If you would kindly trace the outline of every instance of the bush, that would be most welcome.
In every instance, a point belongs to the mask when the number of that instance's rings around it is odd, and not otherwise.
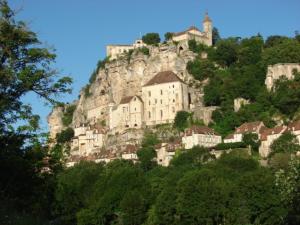
[[[63,113],[62,121],[64,126],[68,126],[72,123],[73,115],[74,112],[76,108],[76,105],[69,105],[65,110],[64,115]]]
[[[62,144],[70,141],[74,136],[74,130],[72,128],[68,128],[62,131],[62,132],[57,134],[56,137],[57,143]]]
[[[248,146],[245,143],[241,142],[238,142],[234,143],[222,143],[218,144],[215,148],[217,150],[225,150],[232,149],[241,148],[245,148]]]
[[[207,78],[210,78],[214,76],[215,74],[216,69],[214,63],[213,63],[208,60],[200,60],[196,59],[196,60],[188,62],[186,68],[189,73],[192,74],[195,79],[201,81]]]
[[[165,32],[164,38],[165,36],[165,41],[171,40],[174,34],[175,33],[168,32],[166,34]]]
[[[138,48],[138,52],[140,52],[144,54],[145,55],[149,56],[150,54],[150,52],[148,48],[146,47],[140,47],[142,48]]]
[[[192,115],[188,112],[184,111],[178,111],[176,114],[174,121],[174,127],[178,129],[179,131],[183,131],[185,129],[189,126],[189,119],[191,116]]]
[[[158,33],[149,33],[145,34],[142,38],[143,42],[149,45],[158,45],[156,44],[160,43],[160,37]]]

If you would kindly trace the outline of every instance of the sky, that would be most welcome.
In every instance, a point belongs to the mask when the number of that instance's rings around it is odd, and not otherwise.
[[[265,38],[271,35],[278,35],[293,36],[296,30],[300,31],[300,0],[10,0],[9,0],[9,5],[18,12],[17,19],[25,21],[32,31],[36,32],[44,46],[54,48],[57,55],[56,61],[53,67],[59,71],[61,76],[68,75],[73,78],[73,94],[62,96],[61,101],[71,102],[77,98],[82,87],[87,84],[91,73],[95,68],[98,60],[103,59],[106,55],[105,46],[109,44],[130,44],[141,35],[151,32],[158,32],[163,40],[165,32],[181,32],[193,24],[202,30],[202,21],[206,10],[213,22],[213,26],[217,27],[222,38],[233,36],[248,37],[259,33]],[[41,116],[41,129],[48,130],[46,118],[51,110],[50,106],[45,105],[42,100],[29,93],[23,100],[33,105],[33,112]]]

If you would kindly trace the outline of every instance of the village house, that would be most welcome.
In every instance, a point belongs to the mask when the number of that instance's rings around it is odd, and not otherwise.
[[[163,71],[165,72],[160,72],[147,82],[142,88],[142,97],[144,104],[144,121],[146,125],[154,125],[158,124],[171,123],[173,122],[177,112],[181,110],[189,110],[188,90],[187,86],[174,72],[170,71]]]
[[[138,150],[137,146],[129,144],[127,146],[126,144],[125,150],[122,152],[121,157],[122,159],[129,160],[136,162],[138,160],[137,151]]]
[[[273,142],[281,136],[287,129],[287,127],[285,126],[276,126],[278,127],[270,128],[266,128],[262,129],[260,138],[261,142],[261,144],[259,148],[259,155],[265,158],[270,154],[271,150],[271,148],[270,148]]]
[[[85,155],[89,155],[94,149],[101,148],[104,144],[104,139],[106,131],[103,127],[95,125],[91,126],[87,126],[81,125],[83,126],[79,126],[74,129],[74,136],[72,140],[71,147],[71,154],[74,155],[81,155],[81,156]]]
[[[174,157],[177,149],[183,148],[181,142],[177,141],[178,142],[168,143],[161,143],[155,146],[155,148],[157,156],[156,158],[157,162],[158,165],[165,166],[165,167],[169,166],[170,162]]]
[[[193,26],[182,32],[174,33],[172,39],[172,41],[178,42],[179,50],[184,50],[188,49],[188,41],[191,40],[195,40],[196,42],[204,44],[208,46],[212,46],[212,30],[213,26],[212,25],[212,21],[209,17],[207,13],[206,12],[203,22],[203,32],[200,31],[197,27]]]
[[[264,126],[263,122],[259,121],[255,121],[257,122],[253,122],[243,123],[240,127],[236,128],[235,132],[232,134],[230,134],[224,138],[223,142],[226,143],[231,143],[242,142],[243,138],[243,135],[247,133],[253,133],[258,135],[259,138],[260,134],[260,131]]]
[[[213,147],[222,142],[222,137],[218,134],[212,129],[208,127],[202,126],[192,126],[192,127],[186,130],[183,137],[182,138],[182,142],[185,148],[186,149],[190,149],[194,147],[195,146],[200,146],[210,148],[208,147]]]

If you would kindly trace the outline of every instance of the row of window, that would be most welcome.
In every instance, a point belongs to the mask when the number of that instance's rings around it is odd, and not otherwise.
[[[148,91],[148,96],[151,97],[151,91]],[[163,95],[163,90],[160,90],[160,94]],[[172,88],[175,88],[175,85],[172,85]],[[171,86],[168,87],[171,88]],[[173,93],[174,93],[174,92],[173,91]]]
[[[160,110],[160,116],[162,120],[163,117],[163,110]],[[148,111],[148,118],[151,119],[151,113],[152,112]],[[172,107],[172,112],[175,113],[175,107]]]

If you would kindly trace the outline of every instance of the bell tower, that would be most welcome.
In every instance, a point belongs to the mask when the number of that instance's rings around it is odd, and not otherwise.
[[[212,21],[209,17],[207,12],[206,11],[205,16],[203,22],[203,30],[206,35],[207,35],[208,39],[207,45],[210,46],[212,45],[212,29],[213,29],[212,25]]]

